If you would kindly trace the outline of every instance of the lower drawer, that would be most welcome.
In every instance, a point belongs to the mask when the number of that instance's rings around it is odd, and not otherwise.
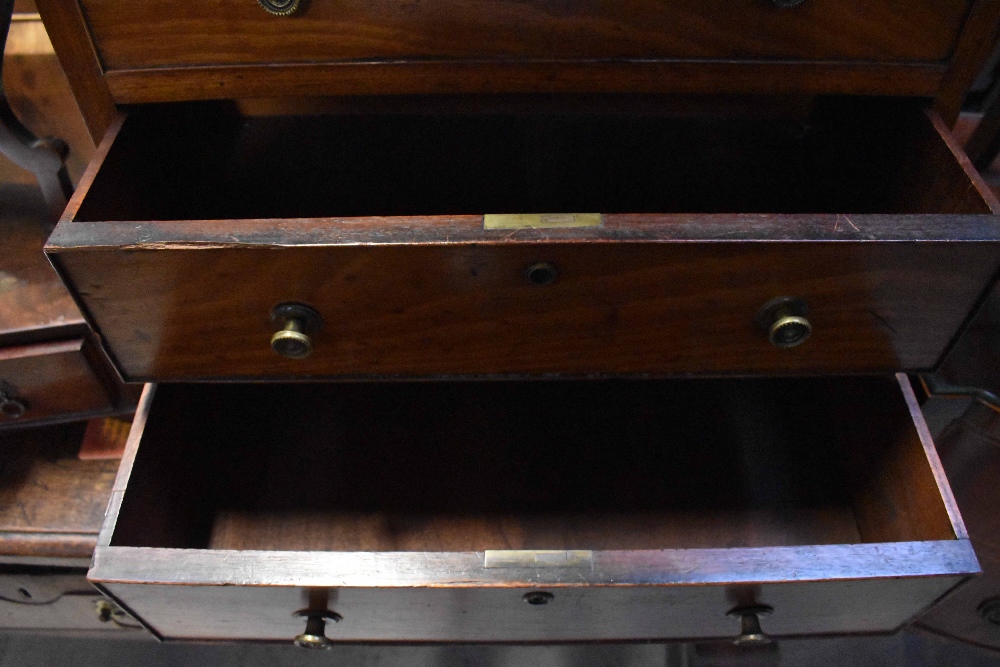
[[[85,353],[85,341],[81,339],[67,340],[0,349],[0,425],[25,423],[71,415],[79,417],[89,414],[111,411],[114,406],[107,388],[97,376]]]
[[[897,378],[738,380],[147,386],[88,578],[163,638],[289,640],[303,633],[312,612],[311,636],[348,641],[565,641],[728,637],[740,634],[739,612],[767,610],[762,629],[775,635],[892,631],[979,569],[907,379]]]

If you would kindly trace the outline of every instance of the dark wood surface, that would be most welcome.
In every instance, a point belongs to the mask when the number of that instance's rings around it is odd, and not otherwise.
[[[967,93],[1000,39],[1000,0],[976,0],[972,6],[969,17],[951,60],[948,71],[942,82],[934,106],[949,127],[955,124]]]
[[[413,5],[395,1],[372,4],[354,0],[314,1],[289,20],[270,16],[253,3],[229,0],[180,6],[163,0],[137,0],[124,6],[111,0],[80,0],[106,71],[212,65],[362,60],[451,59],[599,59],[668,58],[940,62],[949,57],[969,4],[962,0],[913,0],[904,7],[887,0],[810,0],[795,9],[780,9],[763,0],[629,0],[617,3],[503,3],[469,0]]]
[[[1000,627],[983,619],[977,610],[985,600],[1000,597],[1000,519],[997,512],[998,489],[997,480],[1000,476],[1000,410],[980,401],[974,401],[966,413],[949,425],[938,438],[942,459],[983,568],[983,575],[972,580],[919,619],[920,627],[957,640],[992,649],[1000,649]]]
[[[908,409],[892,379],[849,380],[599,381],[534,383],[498,382],[300,385],[162,385],[146,428],[111,545],[227,549],[370,551],[482,551],[488,549],[639,549],[737,547],[955,539],[957,518],[951,519]],[[187,480],[185,493],[170,492],[179,479]]]
[[[92,554],[110,495],[118,460],[80,461],[77,454],[86,425],[77,423],[0,432],[0,451],[4,460],[0,470],[0,562],[27,564],[51,564],[61,562],[78,566],[86,564]]]
[[[975,567],[961,523],[904,376],[896,379],[633,382],[170,386],[148,389],[133,430],[90,577],[136,612],[154,631],[165,637],[288,639],[301,631],[291,612],[305,605],[311,589],[330,588],[331,607],[346,616],[330,636],[351,640],[528,641],[724,637],[735,632],[724,612],[751,599],[776,607],[767,629],[777,634],[890,630],[930,603]],[[595,549],[585,567],[484,567],[482,549]],[[895,523],[893,537],[872,529],[862,511],[855,535],[843,529],[856,502],[872,503],[857,472],[873,484],[888,483],[881,514]],[[550,586],[556,597],[546,615],[525,616],[521,594]],[[893,492],[886,476],[908,474],[912,494]]]
[[[85,415],[111,412],[116,406],[108,389],[92,368],[85,351],[86,339],[78,338],[21,346],[0,348],[0,379],[13,388],[17,398],[23,400],[27,408],[23,416],[13,418],[0,413],[0,425],[16,425],[49,418],[64,418],[73,414]]]
[[[820,0],[792,9],[778,9],[761,0],[744,0],[737,4],[682,1],[667,3],[637,1],[613,6],[549,6],[464,2],[443,6],[385,6],[314,3],[299,17],[277,20],[251,4],[226,2],[182,8],[155,2],[133,3],[125,10],[111,3],[94,0],[84,3],[110,91],[118,103],[278,95],[515,92],[771,92],[775,90],[930,95],[936,92],[968,5],[963,2],[908,4],[905,8],[888,3],[859,3],[856,7]],[[64,17],[49,16],[42,2],[45,21],[65,21]],[[141,38],[155,32],[159,40]]]
[[[241,117],[211,105],[134,115],[103,146],[65,216],[47,248],[128,379],[365,376],[516,373],[652,373],[889,371],[932,367],[997,270],[996,226],[990,214],[997,202],[937,121],[909,108],[830,101],[800,119],[688,120],[656,116],[543,117],[411,116]],[[269,312],[284,301],[304,301],[319,309],[328,322],[307,361],[288,361],[271,352]],[[817,329],[814,338],[796,350],[774,350],[752,320],[762,304],[779,295],[799,296],[809,302]],[[599,229],[483,230],[481,216],[458,213],[591,211],[608,213]],[[529,284],[522,271],[537,261],[555,262],[561,277],[549,287]],[[267,164],[269,183],[261,188],[258,171]],[[659,215],[613,215],[615,211],[663,213]],[[730,212],[761,211],[762,215],[719,215]]]
[[[385,62],[306,63],[250,66],[210,66],[170,69],[109,71],[102,82],[120,104],[172,101],[266,97],[276,96],[469,94],[588,93],[620,94],[625,93],[711,94],[722,92],[750,94],[796,93],[800,92],[867,95],[934,96],[947,68],[940,64],[825,62],[665,61],[640,60],[626,63],[598,61],[578,62],[470,63],[442,61]]]
[[[42,247],[50,227],[45,220],[46,208],[35,185],[9,183],[0,185],[0,223],[3,239],[0,245],[0,380],[9,383],[28,404],[29,409],[23,417],[16,419],[0,416],[0,426],[17,426],[45,420],[78,419],[109,412],[128,413],[137,397],[121,385],[108,361],[97,347],[77,307],[42,253]]]
[[[296,234],[258,244],[240,236],[250,225],[127,225],[127,233],[141,232],[116,247],[98,235],[123,225],[77,225],[88,237],[58,237],[54,242],[91,249],[53,254],[66,279],[77,289],[120,368],[128,380],[243,377],[432,376],[443,374],[527,374],[772,372],[799,373],[917,369],[933,366],[996,271],[997,241],[905,243],[771,241],[753,236],[730,240],[738,221],[718,220],[716,238],[693,242],[671,236],[672,218],[658,219],[643,231],[663,234],[648,242],[628,242],[629,229],[643,225],[624,217],[620,236],[605,217],[604,238],[582,243],[546,238],[544,242],[487,239],[441,246],[354,246],[316,242],[316,236],[337,230],[337,223],[287,225],[312,237],[295,243]],[[304,301],[318,308],[328,323],[315,337],[315,353],[306,360],[286,360],[269,349],[271,308],[284,301]],[[757,311],[768,300],[789,293],[809,302],[815,333],[802,347],[776,350],[753,322]],[[536,261],[553,261],[561,273],[557,283],[541,288],[524,279],[524,269]],[[776,234],[789,233],[777,219],[764,224]],[[176,240],[155,236],[161,231],[185,234]],[[850,218],[870,232],[869,220]],[[848,225],[833,216],[819,222]],[[950,222],[930,233],[956,229]],[[190,245],[195,235],[213,239]],[[134,248],[135,238],[145,238],[145,247]]]

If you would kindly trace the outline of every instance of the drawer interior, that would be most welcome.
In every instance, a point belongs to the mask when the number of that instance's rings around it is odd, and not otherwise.
[[[79,221],[179,220],[575,212],[622,213],[927,213],[990,213],[990,208],[942,134],[918,103],[910,100],[817,98],[804,103],[770,106],[760,101],[746,100],[744,113],[731,103],[711,113],[684,111],[684,104],[619,100],[564,108],[526,104],[473,113],[436,104],[368,103],[355,112],[321,113],[261,112],[258,104],[212,103],[133,107],[74,217]]]
[[[156,388],[110,546],[299,551],[479,551],[493,549],[573,549],[620,550],[849,544],[956,539],[956,529],[903,392],[892,376],[820,379],[684,380],[291,384],[163,385]]]

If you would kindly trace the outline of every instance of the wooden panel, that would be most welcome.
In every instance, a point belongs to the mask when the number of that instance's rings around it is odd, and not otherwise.
[[[120,511],[114,544],[133,546],[206,546],[213,549],[292,549],[354,551],[470,551],[492,549],[637,549],[844,543],[860,542],[854,514],[858,504],[846,495],[845,470],[867,481],[854,493],[893,527],[870,532],[875,541],[953,539],[962,522],[949,516],[947,485],[933,477],[933,449],[926,451],[892,380],[863,379],[831,381],[767,381],[367,384],[268,386],[161,386],[129,484],[133,487]],[[166,501],[175,478],[214,488]],[[879,460],[905,460],[906,465],[886,469]],[[870,447],[873,431],[886,446]],[[178,413],[190,417],[186,424],[171,418]],[[473,442],[478,456],[468,457]]]
[[[0,425],[19,424],[45,418],[65,416],[75,413],[82,415],[112,410],[113,406],[106,387],[95,374],[84,352],[84,342],[80,339],[0,349],[0,379],[15,388],[17,397],[23,400],[28,409],[19,419],[0,414]]]
[[[114,101],[103,78],[103,69],[91,40],[81,9],[76,1],[54,0],[36,0],[37,5],[45,26],[90,132],[95,144],[107,131],[115,115]]]
[[[344,616],[342,623],[327,625],[327,636],[336,641],[419,642],[423,641],[496,642],[609,641],[724,638],[737,636],[740,626],[725,613],[747,598],[775,607],[775,613],[761,621],[764,631],[779,636],[891,632],[901,626],[916,611],[929,605],[960,580],[954,577],[920,577],[912,579],[861,581],[844,580],[786,584],[670,585],[671,567],[691,566],[666,554],[657,580],[665,585],[642,587],[585,587],[553,588],[543,581],[510,588],[424,587],[383,590],[368,588],[331,588],[331,608]],[[307,607],[310,589],[298,586],[181,586],[122,583],[107,584],[103,588],[138,612],[155,633],[169,639],[217,639],[289,642],[304,629],[304,622],[292,614]],[[189,568],[192,563],[177,553],[146,550],[136,558],[169,559],[174,569]],[[555,600],[540,608],[524,603],[523,594],[541,588],[553,591]],[[232,571],[259,565],[238,552],[222,552]],[[849,560],[857,555],[845,553],[840,555]],[[805,560],[816,555],[803,553]]]
[[[937,62],[948,58],[968,7],[963,0],[915,0],[903,6],[886,0],[812,0],[795,9],[780,9],[763,0],[632,0],[616,3],[491,2],[484,0],[463,0],[413,5],[392,0],[376,2],[314,0],[293,19],[274,18],[252,3],[230,0],[180,6],[163,0],[134,1],[125,6],[111,0],[82,0],[81,4],[107,70],[230,64],[317,62],[334,60],[467,59],[759,58],[784,59],[905,61]]]
[[[1000,597],[1000,518],[996,510],[999,497],[997,481],[1000,476],[1000,409],[976,399],[959,419],[952,422],[940,435],[941,455],[957,498],[968,524],[968,528],[983,568],[983,574],[961,588],[919,619],[919,626],[953,639],[996,650],[1000,648],[1000,626],[986,621],[977,611],[983,602]]]
[[[806,118],[679,118],[669,115],[432,115],[240,117],[231,107],[204,105],[135,114],[106,140],[64,219],[52,237],[48,251],[116,358],[128,379],[543,373],[819,372],[918,369],[933,366],[996,272],[998,230],[990,214],[996,202],[940,127],[909,105],[831,101],[819,102]],[[290,363],[269,351],[270,310],[283,301],[304,301],[317,307],[328,321],[311,359]],[[761,304],[780,294],[804,297],[818,319],[815,338],[797,350],[774,350],[752,321]],[[600,228],[520,231],[483,230],[481,212],[649,211],[650,215],[606,214]],[[524,268],[538,261],[555,262],[561,277],[545,288],[524,280]],[[779,212],[787,215],[707,215],[745,211]],[[268,187],[260,187],[259,168],[268,165]]]
[[[1000,0],[976,0],[957,46],[948,71],[943,80],[935,101],[934,107],[949,127],[954,126],[967,93],[1000,39]]]
[[[82,461],[75,457],[85,427],[81,423],[5,431],[0,437],[0,445],[4,453],[4,464],[0,480],[0,562],[47,563],[69,560],[86,564],[91,558],[110,495],[118,460]]]
[[[72,181],[76,182],[94,153],[94,143],[75,100],[71,88],[49,41],[42,23],[37,17],[12,22],[5,52],[3,75],[5,91],[12,108],[19,119],[38,137],[57,136],[69,145],[66,165]],[[34,175],[15,166],[5,158],[0,157],[0,181],[27,183],[38,186]],[[46,209],[43,219],[48,220],[49,213]]]
[[[661,61],[642,60],[624,63],[600,61],[510,62],[462,62],[442,61],[307,63],[277,65],[215,66],[108,71],[104,80],[118,104],[153,102],[262,97],[276,96],[471,94],[520,93],[725,93],[762,94],[810,92],[830,94],[932,96],[937,92],[946,68],[940,64],[900,64],[721,61],[717,62]]]
[[[92,316],[124,376],[132,381],[150,378],[309,377],[517,373],[658,373],[866,371],[929,368],[937,360],[997,269],[997,240],[959,244],[948,238],[997,233],[980,223],[932,225],[927,220],[831,216],[823,218],[706,218],[605,216],[604,228],[589,234],[481,232],[478,218],[428,220],[370,221],[413,245],[399,245],[382,233],[357,235],[367,221],[123,224],[61,224],[48,250]],[[275,303],[301,300],[318,308],[328,323],[315,337],[315,352],[306,360],[286,360],[267,345],[273,329],[268,316]],[[815,333],[803,346],[789,350],[774,349],[754,323],[755,313],[769,298],[796,295],[809,302]],[[524,279],[524,269],[537,261],[554,262],[561,274],[555,283],[541,288]],[[843,242],[770,241],[761,236],[796,238],[797,234],[840,236]],[[871,239],[893,240],[896,231],[930,235],[926,242],[870,243]],[[428,228],[445,244],[426,245]]]
[[[0,195],[4,202],[0,217],[3,233],[3,241],[0,245],[0,342],[7,344],[24,343],[45,335],[45,329],[59,335],[59,330],[72,332],[74,327],[78,336],[84,325],[83,318],[58,276],[46,261],[42,250],[48,231],[44,222],[49,213],[35,183],[19,185],[8,184],[0,186]]]
[[[727,610],[751,600],[776,606],[764,629],[779,634],[892,630],[977,568],[957,513],[949,514],[950,490],[934,470],[936,456],[900,391],[893,379],[406,384],[162,386],[146,389],[90,575],[164,637],[288,639],[301,630],[292,612],[307,605],[311,590],[326,589],[331,608],[346,616],[330,635],[345,640],[530,641],[723,637],[736,632]],[[835,510],[852,507],[843,473],[856,456],[889,447],[914,464],[894,471],[916,487],[940,484],[938,495],[883,494],[884,512],[897,526],[891,543],[814,544],[847,537]],[[581,567],[488,566],[482,549],[597,548]],[[527,617],[521,595],[531,588],[551,588],[556,598],[542,613]],[[574,529],[576,511],[584,511],[598,520]],[[367,528],[350,519],[365,514],[382,517]],[[614,507],[619,525],[600,522],[603,510]],[[701,508],[712,532],[688,520]],[[494,529],[479,519],[507,515]]]

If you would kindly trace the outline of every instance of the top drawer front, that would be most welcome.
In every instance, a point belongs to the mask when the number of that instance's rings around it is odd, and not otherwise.
[[[62,222],[47,249],[128,380],[512,374],[772,373],[915,370],[934,366],[996,273],[1000,236],[988,191],[964,165],[945,130],[908,105],[821,100],[806,119],[589,113],[419,114],[280,116],[228,115],[229,104],[136,109],[106,142]],[[269,348],[274,307],[291,301],[312,306],[325,320],[308,359],[285,360]],[[793,350],[775,348],[755,319],[763,305],[780,296],[804,299],[816,334]],[[594,227],[524,229],[489,227],[482,214],[587,213]],[[529,267],[548,263],[552,280],[528,274]]]
[[[252,0],[221,0],[193,3],[141,0],[125,3],[112,0],[81,0],[104,66],[109,70],[183,66],[409,59],[590,59],[595,58],[856,60],[894,62],[933,62],[948,59],[968,6],[964,0],[916,0],[904,3],[891,0],[808,0],[799,7],[780,9],[767,0],[627,0],[622,2],[547,0],[453,0],[419,3],[396,0],[312,0],[290,19],[268,15]]]

